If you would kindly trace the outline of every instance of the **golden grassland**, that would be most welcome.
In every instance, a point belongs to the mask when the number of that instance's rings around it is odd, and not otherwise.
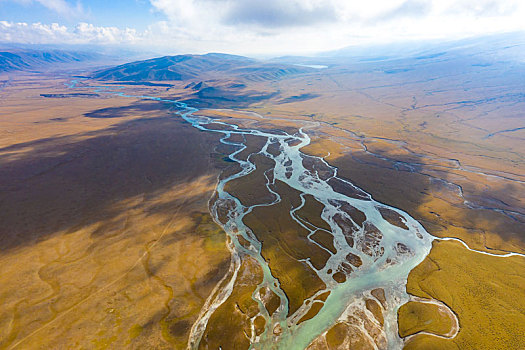
[[[521,104],[498,103],[496,113],[493,105],[483,104],[483,94],[499,95],[497,88],[463,90],[459,88],[462,76],[410,84],[402,80],[403,88],[399,89],[391,78],[372,73],[345,73],[335,72],[281,80],[270,84],[260,83],[254,86],[260,90],[280,90],[282,94],[313,93],[319,96],[310,100],[288,103],[271,100],[252,106],[249,110],[257,113],[277,125],[287,119],[296,123],[319,122],[317,127],[307,129],[313,142],[302,150],[306,153],[323,157],[337,168],[340,175],[349,179],[382,202],[403,209],[422,223],[431,234],[443,237],[458,237],[475,249],[497,253],[508,251],[525,252],[525,211],[525,187],[520,181],[525,181],[523,136],[518,132],[487,137],[490,132],[497,131],[502,122],[494,121],[505,117],[505,125],[510,128],[516,124]],[[457,338],[461,347],[468,347],[463,339],[485,339],[485,347],[491,344],[496,348],[509,348],[495,336],[501,333],[501,340],[521,331],[498,326],[491,329],[494,337],[486,336],[484,327],[469,327],[464,324],[464,318],[479,319],[479,325],[505,324],[507,312],[519,314],[520,306],[515,304],[504,307],[505,312],[484,312],[496,308],[497,297],[487,295],[481,298],[474,292],[455,294],[455,301],[472,307],[461,314],[441,295],[432,295],[436,299],[444,301],[458,314],[461,330]],[[446,255],[450,264],[470,271],[469,259],[474,259],[479,264],[472,280],[487,281],[503,279],[511,272],[499,271],[492,258],[473,254],[457,244],[454,252]],[[413,318],[432,322],[422,330],[444,331],[450,320],[438,316],[429,304],[412,304],[402,309],[401,324],[406,325]],[[413,337],[407,347],[436,348],[435,344],[455,347],[455,342],[422,335]],[[447,287],[453,275],[434,273],[435,282]],[[506,286],[491,281],[495,295],[504,294]],[[514,290],[515,300],[524,300],[523,288]],[[515,265],[516,276],[525,275],[522,263]],[[423,274],[418,277],[412,274],[409,283],[424,278]],[[466,286],[458,277],[457,291]],[[502,82],[496,76],[491,78],[496,86]],[[480,103],[462,104],[464,100],[481,101]],[[229,115],[229,111],[221,110],[219,116]],[[509,264],[504,257],[498,262]],[[523,259],[516,256],[512,261]]]
[[[445,314],[441,306],[439,305],[414,301],[411,301],[401,306],[402,307],[398,310],[399,328],[399,333],[401,337],[405,337],[422,332],[426,332],[438,335],[447,335],[456,326],[452,315]]]
[[[411,294],[424,298],[432,298],[443,301],[459,318],[460,330],[457,336],[451,340],[442,339],[425,335],[416,336],[408,342],[406,349],[464,348],[485,349],[519,349],[525,347],[523,333],[525,322],[525,299],[521,297],[525,286],[525,258],[517,256],[505,258],[489,256],[466,250],[458,242],[446,241],[436,241],[428,257],[410,273],[406,290]],[[408,323],[411,320],[402,320],[399,324]],[[417,317],[423,317],[427,311]]]
[[[522,103],[484,102],[485,94],[499,96],[498,84],[509,84],[496,75],[490,77],[493,87],[460,89],[463,75],[411,83],[378,73],[360,73],[339,71],[335,68],[322,73],[254,85],[259,91],[279,90],[284,97],[309,92],[318,96],[309,100],[287,103],[275,99],[250,106],[249,112],[255,112],[276,124],[285,119],[307,125],[316,121],[319,126],[306,128],[313,142],[302,150],[306,153],[323,157],[338,169],[338,173],[373,195],[376,200],[403,209],[422,223],[431,234],[440,237],[457,237],[465,241],[471,248],[496,253],[510,251],[525,252],[525,185],[523,131],[487,136],[501,128],[503,122],[507,128],[516,127]],[[458,314],[461,330],[455,341],[416,334],[407,345],[408,348],[468,348],[468,340],[479,339],[474,344],[487,348],[510,348],[503,342],[524,330],[503,327],[509,316],[522,313],[520,304],[498,305],[498,296],[507,291],[503,282],[507,275],[525,276],[521,258],[493,258],[468,251],[458,244],[437,242],[425,264],[434,256],[438,245],[443,244],[450,252],[440,248],[439,254],[447,258],[448,272],[433,273],[432,277],[442,292],[424,296],[442,300]],[[438,332],[444,331],[450,320],[440,318],[430,304],[411,304],[402,309],[400,320],[403,327]],[[491,285],[494,295],[467,288],[469,281]],[[442,294],[451,281],[458,281],[452,285],[454,305]],[[515,300],[525,300],[523,288],[515,288],[512,294]],[[408,286],[419,283],[426,276],[412,274]],[[515,265],[512,271],[498,270],[498,264]],[[468,326],[467,319],[478,320],[479,327]],[[413,328],[414,319],[430,323],[424,327],[420,324]],[[459,304],[470,307],[462,312],[456,310]],[[474,272],[463,282],[461,276],[467,276],[465,271]],[[469,263],[471,259],[478,267],[474,270]],[[221,110],[220,116],[230,115],[228,111]],[[409,292],[419,295],[412,287]],[[463,104],[465,100],[478,102]]]
[[[477,209],[467,206],[464,200],[474,200],[482,205],[520,212],[523,207],[523,186],[513,181],[470,173],[457,169],[438,168],[435,160],[421,159],[415,162],[407,155],[397,151],[395,145],[375,144],[373,149],[366,144],[367,150],[381,156],[402,162],[396,164],[366,153],[359,149],[356,142],[346,148],[346,156],[341,150],[344,140],[328,149],[332,139],[315,142],[303,150],[308,153],[327,157],[328,161],[339,169],[339,173],[373,195],[376,200],[404,209],[421,222],[431,234],[444,237],[457,237],[465,241],[471,248],[492,252],[516,251],[523,252],[525,248],[523,233],[524,229],[521,214],[509,215],[491,210]],[[461,329],[457,337],[451,340],[424,335],[416,335],[407,342],[406,349],[462,349],[466,348],[487,349],[515,349],[523,347],[522,336],[525,280],[515,280],[516,276],[525,276],[525,266],[521,257],[507,258],[493,258],[468,251],[457,243],[438,243],[446,246],[440,250],[434,247],[425,264],[434,256],[440,256],[447,264],[439,264],[440,271],[432,274],[433,285],[428,287],[427,295],[421,295],[410,286],[428,280],[429,269],[417,275],[414,271],[409,280],[409,293],[425,297],[429,297],[445,302],[458,316]],[[405,336],[421,331],[443,334],[450,330],[450,317],[440,313],[429,305],[416,303],[401,308],[399,316],[400,335]],[[407,161],[421,164],[417,171],[402,166]],[[509,296],[513,302],[503,301],[502,295]],[[449,183],[461,186],[463,198],[459,195],[458,187]],[[514,283],[514,289],[507,285],[506,281]],[[498,204],[498,200],[505,201],[505,205]],[[476,163],[479,167],[485,164]],[[510,267],[505,269],[501,265]]]
[[[312,296],[318,291],[324,289],[325,285],[313,270],[306,263],[298,260],[310,258],[313,266],[319,269],[324,266],[329,257],[328,253],[307,240],[307,236],[309,232],[292,219],[289,213],[290,209],[299,206],[300,202],[299,192],[276,180],[274,190],[280,194],[282,198],[280,202],[269,207],[257,207],[243,219],[245,223],[262,243],[262,255],[268,263],[273,275],[279,279],[281,287],[289,299],[289,315],[293,314],[303,303],[305,299]],[[268,220],[271,216],[274,220]]]
[[[259,313],[259,307],[257,303],[252,297],[257,285],[262,282],[262,270],[256,261],[252,258],[246,256],[242,260],[233,291],[227,300],[214,312],[209,320],[201,341],[199,345],[199,349],[248,349],[250,345],[250,341],[252,334],[251,323],[251,319]],[[264,329],[265,321],[262,317],[262,322],[258,321],[256,331],[258,336]]]
[[[25,348],[58,348],[66,346],[93,348],[121,347],[184,348],[190,328],[207,296],[229,267],[224,235],[207,214],[207,201],[214,189],[216,176],[227,164],[222,159],[217,135],[195,131],[189,125],[166,118],[170,107],[162,103],[100,94],[97,98],[44,98],[41,93],[68,93],[64,79],[29,75],[15,77],[0,94],[0,172],[2,221],[1,238],[5,248],[0,255],[0,263],[6,267],[0,282],[0,349],[19,344]],[[252,82],[248,88],[260,91],[281,91],[281,97],[252,105],[249,111],[209,110],[198,112],[245,127],[294,132],[303,125],[314,141],[302,151],[323,157],[339,169],[339,173],[384,203],[401,208],[420,221],[432,235],[459,237],[473,248],[493,252],[524,251],[525,186],[523,137],[520,133],[487,135],[499,128],[493,111],[504,116],[509,129],[519,121],[520,104],[454,104],[449,101],[476,100],[480,94],[498,94],[497,87],[461,89],[461,77],[403,84],[402,88],[374,72],[354,73],[342,70],[267,82]],[[412,295],[444,301],[458,316],[461,328],[457,337],[451,340],[416,334],[406,343],[406,349],[465,348],[490,349],[520,348],[525,346],[519,337],[523,332],[524,258],[497,258],[470,252],[455,242],[435,242],[429,257],[410,274],[407,289]],[[314,264],[322,267],[326,252],[307,241],[300,227],[287,217],[289,209],[300,202],[298,195],[278,182],[275,188],[286,199],[277,206],[256,209],[244,220],[263,243],[263,254],[290,300],[291,313],[324,285],[307,265],[296,260],[306,256],[315,257]],[[206,341],[217,346],[226,319],[240,326],[227,331],[240,347],[246,347],[246,316],[252,312],[250,295],[258,273],[249,259],[243,261],[242,274],[233,294],[207,329]],[[421,330],[443,332],[446,322],[427,304],[409,304],[400,309],[400,329],[407,335]],[[339,323],[311,344],[311,348],[369,348],[371,344],[350,321]],[[188,94],[180,81],[171,89],[126,86],[127,94],[184,98]],[[264,178],[256,172],[246,182],[232,183],[230,190],[256,201],[260,193],[249,189]],[[240,156],[243,160],[263,145],[253,136]],[[311,99],[283,104],[283,99],[301,92],[318,96]],[[317,215],[320,209],[311,201],[298,215]],[[269,290],[265,305],[269,311],[277,307],[277,298]],[[331,250],[330,237],[320,235],[312,238]],[[380,320],[378,302],[367,301],[366,306]],[[256,332],[264,326],[258,319]],[[276,217],[273,224],[266,218]]]
[[[343,89],[335,92],[321,93],[321,97],[308,101],[286,104],[263,103],[250,109],[277,124],[283,119],[316,120],[321,125],[309,130],[313,142],[302,150],[306,153],[323,157],[338,168],[338,173],[372,194],[375,199],[405,210],[421,222],[431,234],[443,237],[458,237],[475,249],[492,252],[525,251],[523,214],[525,189],[519,181],[523,180],[523,151],[516,147],[520,140],[499,136],[497,140],[485,139],[470,121],[455,123],[453,131],[447,129],[448,121],[462,116],[458,111],[454,115],[444,112],[437,106],[412,110],[408,107],[384,107],[390,97],[379,99],[367,94],[354,93]],[[521,305],[511,304],[503,312],[481,312],[497,308],[497,297],[487,295],[481,298],[475,292],[455,294],[455,300],[472,307],[461,314],[439,294],[430,296],[446,303],[458,314],[461,330],[456,339],[461,348],[467,347],[468,342],[461,339],[484,339],[484,347],[509,348],[500,340],[520,334],[519,330],[493,326],[492,336],[487,336],[484,327],[469,327],[464,324],[464,318],[478,319],[480,325],[505,324],[506,314],[519,313]],[[440,314],[433,305],[414,303],[401,308],[400,323],[404,335],[420,331],[447,333],[451,322],[449,316]],[[461,246],[455,246],[455,253],[446,254],[449,263],[467,269],[471,258],[477,261],[479,267],[472,280],[488,281],[499,274],[502,280],[510,272],[498,271],[491,258],[482,255],[475,259],[477,253],[469,252]],[[417,335],[407,344],[407,348],[455,347],[457,342],[424,335]],[[437,283],[448,287],[452,274],[434,274]],[[495,296],[506,292],[506,287],[494,281],[493,285]],[[293,81],[281,81],[278,85],[285,91],[293,91]],[[517,301],[525,299],[522,288],[513,290]],[[309,88],[326,91],[330,83],[324,82]],[[439,121],[431,120],[425,128],[418,125],[428,120],[429,115],[439,116]],[[471,109],[461,110],[467,120],[476,114]],[[525,270],[519,263],[514,273],[523,277]],[[489,127],[498,127],[484,118],[480,122]],[[467,287],[458,279],[457,291]],[[411,275],[409,283],[425,276]],[[486,107],[479,104],[478,113],[485,113]],[[479,208],[467,205],[468,200],[477,203]],[[396,103],[413,103],[412,99],[405,101],[397,99]],[[454,97],[450,94],[439,97],[445,100]],[[502,112],[509,112],[507,106],[501,106]],[[306,82],[298,78],[297,86]],[[498,210],[484,209],[480,207],[496,208]],[[500,258],[502,264],[508,258]],[[469,256],[462,260],[463,253]],[[523,259],[516,256],[513,261]],[[221,117],[228,113],[221,111]]]
[[[472,174],[466,174],[456,177],[454,173],[443,170],[438,171],[427,169],[423,160],[418,161],[420,169],[412,170],[405,165],[409,160],[391,155],[390,162],[370,154],[348,148],[344,155],[338,150],[339,146],[326,158],[330,163],[338,168],[338,174],[346,178],[373,195],[374,199],[405,210],[417,219],[434,235],[445,237],[451,236],[460,238],[469,244],[472,248],[489,251],[512,251],[523,252],[525,245],[521,234],[524,224],[505,214],[488,209],[473,209],[466,204],[460,194],[458,185],[462,187],[463,195],[467,200],[467,190],[473,193],[481,193],[464,184],[472,181]],[[495,191],[502,185],[507,196],[512,198],[520,195],[512,190],[519,185],[513,184],[507,186],[503,180],[490,179],[484,188],[491,201],[493,194],[486,189],[493,185]],[[317,145],[316,139],[311,146],[305,147],[304,151],[316,155],[323,155],[330,151],[326,144]],[[496,192],[495,195],[503,197],[503,193]]]
[[[273,167],[275,162],[264,155],[259,154],[255,154],[249,157],[249,160],[258,166],[253,172],[241,178],[234,179],[225,185],[225,190],[232,195],[240,200],[243,205],[248,206],[259,204],[270,203],[276,199],[274,194],[271,193],[265,186],[267,180],[264,173]],[[254,191],[255,188],[261,188],[257,191]]]
[[[67,92],[62,81],[50,76],[48,80],[28,76],[15,78],[2,93],[0,109],[0,174],[2,191],[0,196],[0,238],[2,242],[0,288],[0,349],[19,348],[185,348],[190,329],[212,289],[228,269],[230,256],[225,244],[225,235],[208,214],[208,199],[212,195],[220,168],[224,166],[212,152],[218,141],[218,136],[200,132],[170,117],[165,104],[116,97],[86,98],[44,98],[41,93]]]

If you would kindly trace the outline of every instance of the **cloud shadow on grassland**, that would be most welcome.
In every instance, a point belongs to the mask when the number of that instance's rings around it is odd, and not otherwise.
[[[360,152],[347,153],[329,161],[333,165],[339,168],[337,173],[371,194],[375,200],[402,209],[421,222],[429,233],[442,237],[451,236],[461,238],[474,249],[525,251],[525,218],[520,209],[501,205],[496,205],[484,208],[480,204],[477,208],[473,198],[495,203],[511,196],[519,191],[523,191],[522,185],[509,181],[501,182],[497,185],[486,186],[484,193],[464,193],[465,199],[472,199],[471,208],[465,204],[463,198],[458,195],[457,176],[446,172],[429,172],[425,160],[415,155],[390,154],[385,157],[388,151],[379,158],[373,155]]]
[[[109,222],[127,209],[121,204],[142,195],[157,196],[177,185],[186,188],[198,181],[211,182],[205,186],[207,191],[213,187],[221,155],[214,154],[215,147],[218,143],[219,135],[199,131],[179,119],[171,117],[159,117],[128,120],[103,130],[74,135],[43,139],[9,146],[0,150],[0,241],[4,252],[14,248],[33,244],[57,232],[85,226],[98,222]],[[169,198],[153,207],[156,213],[172,209]],[[202,196],[201,192],[190,195]]]

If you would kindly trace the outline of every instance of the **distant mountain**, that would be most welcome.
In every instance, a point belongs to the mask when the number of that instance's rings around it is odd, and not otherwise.
[[[508,79],[523,79],[523,72],[525,68],[525,33],[512,33],[498,34],[447,41],[430,40],[417,42],[393,43],[385,45],[347,47],[336,51],[326,52],[312,57],[288,56],[276,58],[271,61],[279,63],[307,65],[320,67],[325,65],[326,69],[320,69],[320,74],[382,74],[389,75],[388,80],[395,79],[402,81],[431,81],[446,76],[462,75],[469,74],[480,79],[496,72],[500,77],[504,76]]]
[[[309,68],[285,64],[267,63],[241,56],[213,53],[202,55],[183,55],[169,56],[133,62],[94,72],[92,78],[103,80],[124,81],[167,81],[171,80],[178,81],[205,79],[216,77],[224,77],[225,73],[229,76],[235,78],[241,78],[252,81],[276,79],[286,75],[310,72]]]
[[[8,48],[0,48],[0,72],[20,70],[32,70],[41,68],[55,64],[74,63],[99,60],[102,56],[94,53],[84,52],[53,50],[39,50]]]
[[[510,33],[496,34],[452,40],[431,40],[407,42],[400,42],[378,45],[349,46],[338,50],[321,53],[316,57],[333,58],[347,58],[360,59],[364,61],[383,61],[404,58],[431,59],[446,55],[450,56],[469,55],[473,55],[490,57],[501,60],[512,60],[525,61],[525,32],[512,32]]]

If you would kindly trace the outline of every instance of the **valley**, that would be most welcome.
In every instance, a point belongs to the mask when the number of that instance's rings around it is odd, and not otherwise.
[[[60,72],[50,74],[4,73],[1,80],[8,82],[0,92],[2,215],[2,264],[9,267],[0,286],[3,301],[0,348],[62,347],[68,344],[89,348],[139,347],[214,349],[272,348],[311,349],[453,349],[473,346],[481,350],[525,347],[521,334],[525,312],[523,300],[525,239],[523,122],[523,65],[491,61],[485,52],[450,52],[374,61],[344,58],[316,58],[305,63],[264,63],[229,55],[176,56],[94,71]],[[190,71],[182,62],[197,62]],[[164,69],[166,62],[182,70]]]

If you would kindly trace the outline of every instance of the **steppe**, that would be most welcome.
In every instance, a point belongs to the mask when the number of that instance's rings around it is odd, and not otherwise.
[[[362,296],[362,312],[334,324],[310,344],[310,349],[384,348],[384,315],[395,309],[400,333],[406,349],[516,349],[525,347],[523,335],[525,320],[525,144],[523,84],[524,64],[456,53],[392,60],[315,59],[328,68],[295,71],[280,75],[229,76],[216,71],[178,80],[114,81],[73,78],[78,73],[48,74],[10,73],[0,93],[0,207],[2,250],[0,348],[185,348],[193,325],[200,317],[207,300],[237,272],[232,292],[209,318],[199,348],[243,349],[267,328],[278,337],[282,326],[268,325],[259,315],[255,294],[269,314],[279,313],[279,297],[270,289],[257,289],[265,274],[253,258],[243,254],[238,262],[231,259],[230,249],[251,249],[252,243],[243,236],[227,237],[220,226],[228,222],[224,213],[215,221],[209,210],[217,200],[216,182],[240,170],[227,156],[237,148],[219,142],[220,134],[200,131],[176,115],[173,104],[142,98],[148,96],[186,101],[192,106],[207,108],[193,113],[243,128],[293,133],[302,128],[312,140],[301,152],[324,158],[339,174],[382,203],[405,211],[435,237],[430,254],[409,274],[406,289],[412,299],[402,307],[386,303],[388,290],[376,289]],[[288,316],[303,309],[293,324],[305,323],[319,313],[329,296],[312,267],[321,269],[337,248],[321,215],[323,208],[314,197],[306,197],[295,221],[287,213],[302,204],[301,194],[277,180],[268,190],[268,170],[276,165],[269,157],[258,153],[266,143],[258,136],[229,138],[248,147],[236,156],[257,165],[255,172],[227,183],[226,190],[248,207],[273,201],[277,192],[283,200],[273,205],[256,207],[242,219],[262,245],[262,255],[288,299]],[[331,272],[336,283],[344,283],[363,262],[349,255],[345,269]],[[346,208],[353,221],[365,226],[362,212]],[[399,216],[384,212],[385,219],[397,226],[405,225]],[[322,176],[331,170],[314,163],[305,165]],[[311,240],[305,228],[321,228]],[[105,93],[109,90],[123,93],[127,96]],[[67,86],[78,79],[76,87]]]
[[[207,297],[229,268],[230,258],[225,236],[209,215],[208,202],[214,190],[217,177],[224,165],[221,154],[214,151],[219,137],[201,132],[172,117],[164,103],[117,97],[41,97],[43,93],[71,93],[65,85],[69,80],[54,76],[10,74],[11,80],[1,93],[0,116],[2,126],[0,179],[1,187],[1,237],[2,243],[0,289],[1,301],[0,348],[117,348],[130,347],[171,348],[186,345],[189,331]]]

